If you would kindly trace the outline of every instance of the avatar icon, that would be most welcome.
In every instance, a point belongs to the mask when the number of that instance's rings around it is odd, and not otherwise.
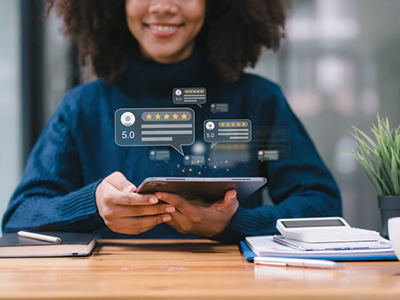
[[[213,130],[215,127],[214,123],[212,122],[207,122],[206,127],[207,130]]]
[[[135,116],[130,112],[126,112],[122,114],[121,118],[121,122],[124,126],[128,127],[133,125],[135,122]]]

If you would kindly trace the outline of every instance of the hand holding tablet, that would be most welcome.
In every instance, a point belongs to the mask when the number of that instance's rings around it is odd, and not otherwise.
[[[171,214],[172,220],[166,223],[179,232],[186,234],[194,234],[206,237],[211,238],[223,232],[230,224],[233,216],[237,210],[239,205],[238,199],[243,201],[267,182],[266,178],[258,177],[236,178],[202,178],[194,177],[190,178],[176,177],[170,177],[166,178],[148,178],[137,188],[137,193],[150,194],[154,194],[160,201],[171,205],[177,210]]]
[[[224,198],[226,192],[230,190],[236,190],[239,201],[243,201],[249,196],[266,184],[267,179],[263,177],[245,177],[241,178],[223,177],[216,178],[210,177],[151,177],[144,180],[138,188],[136,192],[142,194],[153,194],[157,192],[164,192],[176,194],[193,203],[204,204],[210,204]]]

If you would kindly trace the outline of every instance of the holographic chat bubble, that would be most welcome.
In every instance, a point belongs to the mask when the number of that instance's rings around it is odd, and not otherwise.
[[[184,165],[189,166],[193,165],[200,166],[205,165],[205,157],[202,155],[187,155],[185,156],[184,157]]]
[[[279,151],[277,150],[259,150],[258,153],[258,160],[262,163],[265,161],[278,160],[279,158]]]
[[[250,154],[251,150],[248,143],[242,143],[239,142],[235,143],[222,143],[218,144],[211,149],[208,161],[212,168],[231,168],[237,166],[237,164],[248,163],[250,160]]]
[[[206,89],[204,88],[175,88],[173,91],[173,103],[176,104],[195,104],[202,108],[202,105],[206,103]]]
[[[216,113],[220,113],[229,112],[229,104],[227,103],[213,103],[210,105],[210,109],[211,113],[215,114]]]
[[[250,119],[209,119],[204,121],[203,126],[204,141],[210,143],[212,148],[218,143],[223,142],[227,143],[238,142],[250,142],[252,138],[252,125]]]
[[[154,161],[166,161],[170,160],[170,151],[168,150],[150,150],[149,153],[149,160]]]
[[[120,108],[115,113],[115,141],[118,146],[171,146],[175,149],[182,155],[185,155],[181,146],[188,145],[193,145],[195,138],[195,112],[189,108]]]
[[[291,146],[290,131],[289,127],[285,126],[269,126],[261,127],[255,126],[253,129],[253,140],[259,149],[266,151],[278,151],[279,154],[278,159],[281,159],[290,156]]]

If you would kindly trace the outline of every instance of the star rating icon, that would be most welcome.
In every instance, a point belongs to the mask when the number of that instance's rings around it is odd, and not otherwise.
[[[144,117],[146,121],[155,121],[155,120],[159,121],[163,121],[181,120],[190,120],[191,116],[190,113],[183,112],[185,113],[170,112],[170,115],[169,113],[160,111],[161,112],[147,113],[146,114]]]

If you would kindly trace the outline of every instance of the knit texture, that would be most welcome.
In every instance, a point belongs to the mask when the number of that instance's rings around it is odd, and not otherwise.
[[[267,176],[269,195],[275,205],[262,205],[261,192],[256,193],[247,199],[239,199],[240,205],[228,228],[213,239],[228,243],[235,243],[246,236],[276,234],[276,220],[280,218],[336,216],[341,215],[341,203],[339,190],[330,173],[325,166],[305,130],[286,102],[278,86],[263,78],[244,73],[238,82],[232,83],[225,82],[218,77],[212,65],[207,62],[206,52],[198,47],[190,58],[175,64],[161,64],[141,58],[134,50],[128,50],[129,58],[126,69],[121,75],[120,81],[116,84],[101,80],[79,86],[67,93],[43,131],[30,155],[23,177],[12,198],[3,219],[3,233],[26,229],[32,230],[98,232],[102,238],[201,238],[197,236],[181,234],[166,224],[161,224],[149,231],[135,236],[115,233],[106,227],[98,212],[95,199],[96,187],[104,178],[116,171],[123,173],[129,181],[137,186],[147,177],[192,176],[209,177]],[[171,147],[120,147],[115,143],[114,114],[119,108],[151,108],[174,107],[172,100],[172,90],[178,87],[201,87],[207,89],[207,103],[200,108],[196,105],[189,105],[195,112],[195,144],[205,146],[206,165],[185,167],[184,157]],[[254,137],[250,143],[236,145],[239,150],[230,151],[223,142],[212,149],[203,139],[203,122],[207,119],[251,119]],[[289,138],[286,144],[286,154],[274,161],[259,162],[257,155],[259,150],[266,150],[255,133],[283,129]],[[170,150],[170,158],[167,162],[149,160],[150,150]],[[213,103],[229,103],[229,112],[212,114],[209,107]],[[195,154],[195,147],[183,146],[185,155]]]

